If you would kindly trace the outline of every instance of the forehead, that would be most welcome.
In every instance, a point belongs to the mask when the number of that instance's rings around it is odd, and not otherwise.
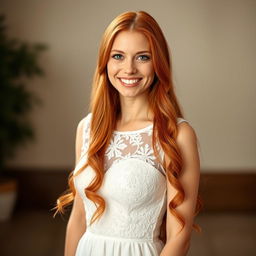
[[[119,50],[125,52],[144,51],[150,51],[150,46],[149,42],[147,38],[143,33],[136,31],[120,31],[115,38],[112,46],[112,50]]]

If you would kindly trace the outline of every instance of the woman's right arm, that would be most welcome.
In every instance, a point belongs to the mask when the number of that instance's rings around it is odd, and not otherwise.
[[[65,256],[75,256],[75,254],[79,240],[84,233],[86,229],[86,224],[85,211],[82,199],[77,191],[74,200],[72,209],[67,226],[66,230],[65,247]],[[77,129],[76,136],[76,166],[77,164],[81,154],[81,150],[83,141],[82,142],[83,134],[83,126],[84,122],[84,119],[79,122]]]

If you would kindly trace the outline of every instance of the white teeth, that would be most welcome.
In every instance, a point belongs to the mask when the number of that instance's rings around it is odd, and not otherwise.
[[[139,81],[139,79],[128,79],[130,80],[125,79],[121,79],[122,82],[128,84],[133,84]]]

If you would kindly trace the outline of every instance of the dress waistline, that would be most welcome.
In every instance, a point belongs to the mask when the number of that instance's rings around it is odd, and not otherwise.
[[[95,238],[99,238],[115,240],[124,241],[137,242],[153,242],[151,243],[162,241],[158,238],[127,238],[114,236],[110,236],[102,234],[99,234],[92,231],[88,229],[87,229],[85,233],[86,236],[86,234],[88,235]]]

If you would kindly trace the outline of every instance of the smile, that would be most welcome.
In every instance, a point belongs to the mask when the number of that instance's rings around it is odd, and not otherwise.
[[[141,79],[142,78],[136,79],[129,79],[119,78],[122,84],[129,86],[134,86],[138,84]]]

